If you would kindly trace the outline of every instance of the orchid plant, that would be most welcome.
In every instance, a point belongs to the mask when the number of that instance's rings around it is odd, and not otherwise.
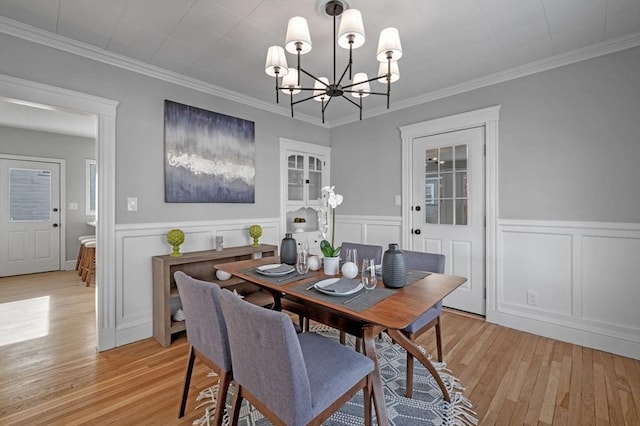
[[[334,186],[326,186],[321,189],[321,198],[319,199],[320,207],[318,213],[319,228],[323,239],[320,244],[320,249],[325,257],[335,257],[339,255],[341,247],[335,247],[335,210],[343,201],[343,196],[334,192]],[[331,242],[327,241],[327,233],[330,226],[331,230]],[[331,211],[331,223],[329,223],[329,214]]]

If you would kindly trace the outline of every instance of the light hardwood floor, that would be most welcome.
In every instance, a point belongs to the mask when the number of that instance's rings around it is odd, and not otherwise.
[[[87,289],[74,272],[56,272],[0,279],[0,425],[189,425],[203,413],[195,409],[197,392],[213,383],[206,375],[209,370],[197,361],[186,416],[179,422],[177,414],[188,348],[185,337],[180,337],[168,348],[163,348],[151,338],[102,353],[95,352],[94,286]],[[443,314],[444,355],[449,367],[466,388],[465,395],[471,399],[482,425],[545,425],[640,424],[640,361],[553,340],[486,323],[480,318],[448,311]],[[431,353],[435,353],[434,337],[430,331],[419,340]]]

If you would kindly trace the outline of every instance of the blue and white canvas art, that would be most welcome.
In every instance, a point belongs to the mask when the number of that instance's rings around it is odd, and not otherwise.
[[[255,145],[254,122],[209,111],[165,100],[165,201],[175,203],[255,203]]]

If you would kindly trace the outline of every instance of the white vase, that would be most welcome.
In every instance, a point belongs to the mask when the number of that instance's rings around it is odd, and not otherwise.
[[[323,259],[324,275],[333,276],[338,275],[339,269],[339,262],[340,258],[338,257],[324,257]]]

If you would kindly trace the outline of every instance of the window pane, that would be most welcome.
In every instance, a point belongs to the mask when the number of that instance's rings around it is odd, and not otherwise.
[[[51,219],[51,172],[47,170],[21,169],[10,168],[9,172],[10,198],[10,221],[46,221]]]
[[[468,147],[465,143],[464,145],[459,145],[455,147],[455,167],[458,171],[467,169]]]
[[[465,198],[468,196],[467,185],[467,172],[456,172],[455,174],[456,180],[455,184],[456,188],[456,198]]]
[[[425,223],[430,224],[438,224],[438,206],[437,202],[432,204],[426,204],[425,207]]]
[[[468,211],[468,204],[466,198],[461,200],[456,200],[455,207],[456,205],[456,225],[467,225]]]
[[[295,170],[288,170],[288,199],[292,201],[299,201],[303,200],[303,172]]]
[[[439,160],[440,170],[441,172],[446,171],[453,171],[453,147],[442,147],[438,150],[440,151]]]
[[[453,173],[441,173],[441,193],[440,197],[445,198],[453,198]]]
[[[437,173],[438,169],[438,149],[429,149],[431,150],[426,150],[425,155],[425,173]]]
[[[440,200],[440,224],[454,224],[453,215],[453,200]]]

